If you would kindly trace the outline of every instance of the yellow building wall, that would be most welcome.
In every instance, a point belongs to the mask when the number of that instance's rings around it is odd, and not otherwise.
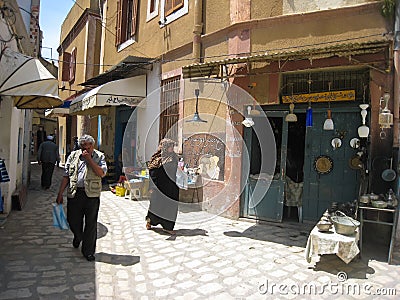
[[[85,81],[85,67],[83,63],[78,62],[85,62],[85,49],[86,37],[85,32],[83,29],[78,36],[63,52],[71,53],[74,47],[76,50],[76,62],[77,62],[76,66],[75,79],[73,82],[61,82],[62,74],[62,66],[64,59],[64,55],[61,55],[60,58],[61,61],[59,69],[59,77],[60,87],[65,89],[59,90],[59,95],[61,99],[65,99],[75,94],[84,88],[78,85],[84,81]]]
[[[161,28],[159,24],[160,14],[150,21],[146,22],[147,10],[147,1],[141,1],[139,5],[138,23],[136,41],[118,53],[115,45],[116,9],[116,2],[109,2],[106,13],[107,18],[106,25],[108,29],[105,33],[104,50],[104,65],[115,65],[129,55],[144,57],[156,58],[170,51],[182,47],[185,49],[177,50],[162,59],[167,60],[178,60],[171,63],[166,62],[163,66],[163,72],[168,72],[179,68],[185,65],[192,63],[192,47],[194,19],[194,1],[189,1],[189,13],[177,19]],[[229,12],[230,0],[215,1],[209,0],[205,0],[203,4],[203,34],[211,33],[226,27],[230,24],[230,17]],[[218,50],[213,51],[215,47],[211,47],[209,51],[215,56]],[[103,71],[108,70],[112,66],[105,66]]]
[[[116,1],[108,2],[106,14],[107,18],[106,25],[108,29],[105,33],[104,50],[104,65],[113,65],[118,63],[129,55],[144,57],[155,58],[168,51],[175,49],[192,41],[193,37],[193,24],[194,20],[193,11],[194,1],[189,1],[189,11],[190,12],[160,29],[159,21],[160,15],[151,20],[146,23],[147,9],[147,1],[143,1],[139,2],[139,8],[137,30],[135,42],[121,51],[117,52],[117,48],[115,45],[115,36],[116,20],[115,16],[117,10]],[[111,67],[105,66],[103,72]]]

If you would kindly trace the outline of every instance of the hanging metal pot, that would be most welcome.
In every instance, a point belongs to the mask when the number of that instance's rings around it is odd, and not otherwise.
[[[395,169],[394,171],[392,167],[393,159],[392,157],[390,160],[390,168],[383,171],[381,175],[382,179],[387,182],[390,182],[396,179],[397,175]]]

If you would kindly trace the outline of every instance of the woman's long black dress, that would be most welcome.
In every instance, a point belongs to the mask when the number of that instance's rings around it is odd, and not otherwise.
[[[177,216],[179,195],[179,189],[176,183],[176,175],[178,160],[174,159],[158,168],[149,170],[149,174],[152,182],[153,191],[151,195],[149,208],[147,216],[150,220],[150,224],[153,226],[160,224],[165,230],[173,230]]]

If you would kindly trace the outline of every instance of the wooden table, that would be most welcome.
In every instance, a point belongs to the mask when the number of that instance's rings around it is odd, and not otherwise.
[[[399,210],[398,208],[376,208],[368,206],[359,206],[360,226],[360,254],[362,254],[363,233],[363,229],[364,223],[371,223],[384,225],[391,226],[391,236],[389,248],[388,259],[388,263],[390,264],[392,260],[393,249],[394,245],[394,241],[397,227]],[[392,221],[389,222],[381,220],[383,214],[392,214]],[[371,215],[375,216],[377,218],[371,218]]]

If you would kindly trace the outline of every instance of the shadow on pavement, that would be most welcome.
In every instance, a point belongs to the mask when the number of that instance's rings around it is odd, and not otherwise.
[[[352,278],[359,279],[366,279],[369,277],[366,275],[374,274],[375,270],[369,266],[369,260],[366,256],[361,259],[358,257],[354,258],[349,264],[347,264],[334,254],[324,255],[320,256],[320,260],[315,265],[313,269],[315,271],[321,271],[335,275],[336,275],[340,272],[345,272],[347,275],[348,280]]]
[[[244,237],[257,240],[271,242],[285,245],[290,246],[305,247],[309,233],[308,225],[300,224],[296,227],[292,225],[287,224],[281,224],[277,225],[275,224],[270,223],[266,224],[257,224],[252,226],[248,228],[242,232],[236,231],[227,231],[223,234],[230,237]]]
[[[109,264],[127,266],[131,266],[136,264],[140,262],[140,256],[126,255],[110,254],[102,252],[98,252],[97,254],[96,252],[96,262],[101,262]]]
[[[97,239],[104,238],[102,237],[106,236],[108,232],[108,228],[106,226],[99,222],[97,222]]]
[[[172,240],[172,241],[176,240],[176,237],[180,236],[184,236],[188,237],[193,236],[208,236],[207,231],[203,229],[181,229],[175,230],[175,234],[172,235],[162,230],[164,229],[160,228],[152,228],[153,231],[161,235],[170,236],[166,239],[168,240]]]

